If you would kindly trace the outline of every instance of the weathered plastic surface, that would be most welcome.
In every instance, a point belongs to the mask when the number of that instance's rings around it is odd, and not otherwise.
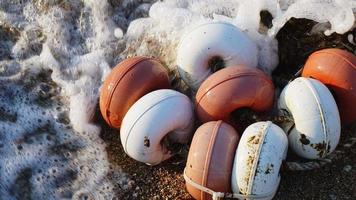
[[[271,122],[258,122],[251,125],[244,131],[237,149],[233,168],[231,181],[232,185],[232,189],[234,193],[240,193],[246,195],[263,195],[270,194],[270,196],[262,199],[272,199],[278,189],[280,178],[280,168],[283,160],[286,158],[288,146],[288,140],[286,135],[281,128]]]
[[[199,184],[217,192],[231,192],[231,183],[230,181],[233,161],[239,138],[239,134],[235,131],[233,127],[221,121],[213,121],[204,124],[198,128],[194,135],[192,143],[190,147],[186,168],[186,174],[190,179]],[[194,198],[203,200],[212,199],[211,195],[199,190],[187,183],[186,186],[188,191]]]
[[[154,91],[139,99],[129,110],[123,119],[120,136],[124,151],[132,158],[138,161],[151,165],[156,165],[172,156],[172,152],[169,151],[163,140],[167,139],[173,143],[187,143],[191,138],[193,133],[194,115],[193,105],[188,97],[176,91],[168,89],[163,89],[161,90]]]
[[[356,107],[355,109],[356,101],[356,56],[351,53],[344,50],[338,49],[326,49],[314,52],[307,60],[303,70],[302,76],[315,78],[325,84],[333,93],[340,112],[341,120],[343,124],[348,124],[356,122]]]
[[[197,90],[202,82],[213,72],[209,67],[209,63],[213,57],[217,57],[221,58],[227,67],[235,65],[245,65],[251,67],[256,67],[258,62],[257,57],[257,45],[241,31],[238,28],[231,24],[220,22],[211,22],[213,23],[208,23],[195,27],[184,35],[181,40],[177,52],[177,65],[182,78],[193,90]]]
[[[291,126],[285,123],[284,128],[288,135],[290,147],[298,155],[305,158],[312,159],[322,158],[331,153],[336,147],[339,141],[341,125],[338,109],[334,99],[327,87],[317,80],[309,78],[300,77],[288,84],[283,90],[279,99],[278,105],[282,114],[292,115],[295,124]]]
[[[117,65],[112,71],[106,79],[101,89],[100,98],[100,108],[102,115],[107,123],[114,128],[120,128],[121,123],[124,116],[131,106],[140,98],[151,91],[168,88],[170,87],[169,79],[167,71],[161,63],[156,59],[145,57],[136,57],[132,58],[128,58]]]
[[[215,73],[205,80],[199,89],[196,96],[196,109],[199,119],[203,122],[218,120],[230,121],[230,114],[235,110],[242,108],[249,108],[257,112],[268,111],[273,106],[274,94],[274,87],[270,78],[260,70],[244,66],[234,66],[232,67],[225,68]]]

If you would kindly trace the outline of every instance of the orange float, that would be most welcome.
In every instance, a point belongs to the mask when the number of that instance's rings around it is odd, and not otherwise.
[[[274,97],[274,86],[270,78],[260,70],[240,65],[232,67],[228,67],[216,72],[203,82],[196,95],[196,108],[199,119],[203,122],[215,120],[223,120],[230,123],[230,116],[233,111],[242,108],[248,108],[254,110],[252,111],[260,112],[269,110],[273,105]]]
[[[152,91],[160,89],[165,89],[170,87],[169,78],[167,71],[165,68],[157,59],[145,57],[136,57],[132,58],[128,58],[117,65],[112,71],[106,79],[101,89],[100,98],[100,107],[101,113],[107,123],[114,128],[120,128],[123,117],[129,109],[139,98]]]
[[[195,187],[194,183],[218,192],[231,192],[231,178],[233,163],[237,146],[239,140],[239,136],[232,126],[221,121],[213,121],[204,124],[198,128],[194,135],[189,151],[187,163],[184,172],[184,176],[186,180],[186,186],[189,193],[196,199],[206,200],[213,199],[211,195]]]
[[[356,122],[356,111],[355,107],[356,101],[356,56],[344,50],[338,49],[325,49],[314,52],[310,55],[305,64],[302,74],[302,76],[307,77],[314,78],[320,81],[326,85],[331,90],[333,94],[339,109],[342,123],[347,124],[354,122]]]

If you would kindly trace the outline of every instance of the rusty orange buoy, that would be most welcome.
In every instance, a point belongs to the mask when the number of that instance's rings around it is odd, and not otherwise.
[[[211,121],[200,126],[195,133],[189,151],[186,167],[184,171],[184,175],[186,182],[186,186],[188,191],[194,198],[203,200],[212,199],[211,195],[194,186],[199,185],[208,188],[217,192],[231,192],[231,178],[233,163],[238,142],[240,137],[233,127],[222,121]]]
[[[313,78],[318,80],[325,84],[333,93],[340,112],[340,116],[343,124],[348,124],[356,121],[356,111],[355,107],[356,99],[356,56],[344,50],[334,48],[330,48],[317,51],[311,54],[307,60],[303,69],[302,76],[307,77]]]
[[[232,67],[228,67],[216,72],[203,82],[196,95],[196,108],[199,119],[203,122],[215,120],[223,120],[229,123],[231,113],[236,110],[242,108],[249,108],[254,111],[259,112],[267,111],[273,106],[274,94],[274,86],[270,78],[259,69],[239,65]]]
[[[120,128],[123,117],[129,109],[139,98],[152,91],[160,89],[165,89],[170,87],[169,78],[167,71],[165,68],[157,59],[145,57],[133,57],[125,60],[118,64],[107,77],[101,89],[100,98],[100,108],[102,116],[109,125],[114,128]]]

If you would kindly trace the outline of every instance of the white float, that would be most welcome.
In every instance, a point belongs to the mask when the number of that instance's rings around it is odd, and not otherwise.
[[[242,135],[235,156],[231,181],[232,189],[234,193],[239,193],[246,196],[249,199],[272,199],[278,188],[280,180],[280,169],[282,162],[286,158],[288,146],[288,140],[286,135],[281,128],[271,122],[258,122],[249,126]]]
[[[215,58],[219,58],[224,62],[224,66],[244,65],[252,67],[256,67],[258,62],[257,53],[258,55],[257,45],[240,30],[232,24],[220,22],[211,22],[196,27],[186,33],[182,38],[178,47],[176,63],[180,74],[182,78],[192,89],[197,90],[200,85],[213,71],[209,68],[209,63]]]
[[[331,153],[336,147],[339,141],[340,135],[340,119],[338,109],[334,99],[327,87],[317,80],[309,78],[300,77],[288,84],[283,90],[280,96],[278,104],[281,113],[285,115],[291,115],[293,122],[292,124],[285,123],[283,128],[288,135],[290,147],[298,155],[305,158],[312,159],[322,158]]]
[[[120,131],[121,142],[126,153],[135,160],[151,165],[155,165],[171,157],[173,153],[168,150],[166,145],[167,139],[173,143],[187,143],[193,134],[194,114],[193,105],[188,97],[176,91],[167,89],[154,91],[142,97],[132,106],[124,117]]]

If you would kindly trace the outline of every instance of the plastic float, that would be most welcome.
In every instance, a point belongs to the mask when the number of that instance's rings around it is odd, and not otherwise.
[[[216,120],[223,120],[229,123],[231,113],[240,108],[249,108],[255,111],[260,112],[269,110],[273,106],[274,94],[274,87],[270,78],[261,71],[255,68],[245,67],[247,66],[236,66],[225,68],[215,73],[205,80],[199,89],[196,96],[196,109],[198,117],[202,122],[206,122]]]
[[[315,78],[325,84],[333,93],[340,112],[340,116],[343,124],[349,124],[356,121],[356,111],[355,107],[356,101],[356,56],[351,53],[344,50],[338,49],[325,49],[323,50],[317,51],[310,55],[305,64],[302,74],[302,76]]]
[[[249,196],[251,197],[247,199],[272,199],[278,188],[280,180],[280,174],[279,174],[282,162],[286,158],[288,146],[288,138],[281,128],[271,122],[258,122],[251,125],[244,131],[237,149],[232,172],[231,184],[233,192]]]
[[[187,143],[192,137],[194,121],[194,112],[192,103],[188,97],[176,91],[168,89],[162,89],[149,93],[141,98],[135,103],[132,106],[124,117],[120,131],[121,142],[126,153],[132,158],[138,161],[151,165],[155,165],[171,157],[174,153],[169,150],[169,143]]]
[[[234,156],[239,139],[239,134],[235,131],[233,127],[228,124],[221,121],[214,121],[203,124],[199,127],[195,133],[192,141],[184,174],[186,181],[186,186],[188,191],[194,198],[203,200],[212,199],[212,195],[196,187],[197,184],[215,191],[222,192],[231,192],[231,184],[230,180]]]
[[[188,192],[196,199],[218,199],[223,198],[246,199],[271,199],[277,190],[280,179],[279,173],[282,162],[286,157],[288,145],[288,140],[286,135],[282,129],[270,122],[259,122],[249,126],[242,135],[240,142],[237,147],[239,137],[235,130],[229,125],[221,121],[213,121],[202,125],[196,132],[193,139],[189,153],[186,167],[184,171],[184,175]]]
[[[215,62],[220,62],[224,66],[245,65],[251,67],[256,67],[258,62],[257,57],[258,52],[257,49],[257,45],[240,30],[232,24],[220,22],[211,22],[213,23],[208,23],[195,27],[183,36],[178,47],[176,64],[177,64],[180,75],[190,88],[197,90],[202,82],[211,74],[216,70],[210,69]]]
[[[112,71],[106,79],[101,89],[100,98],[100,108],[102,115],[107,123],[114,128],[120,128],[121,123],[124,116],[131,106],[141,97],[150,92],[155,90],[169,88],[170,86],[169,79],[167,71],[161,63],[156,59],[145,57],[135,57],[133,58],[128,58],[117,65]]]
[[[340,135],[340,119],[338,109],[334,99],[327,87],[317,80],[309,78],[299,77],[287,85],[283,90],[280,96],[278,104],[280,110],[283,115],[291,116],[293,119],[293,124],[285,123],[283,128],[288,135],[290,147],[298,155],[305,158],[313,159],[322,158],[331,153],[336,147],[339,141]]]

